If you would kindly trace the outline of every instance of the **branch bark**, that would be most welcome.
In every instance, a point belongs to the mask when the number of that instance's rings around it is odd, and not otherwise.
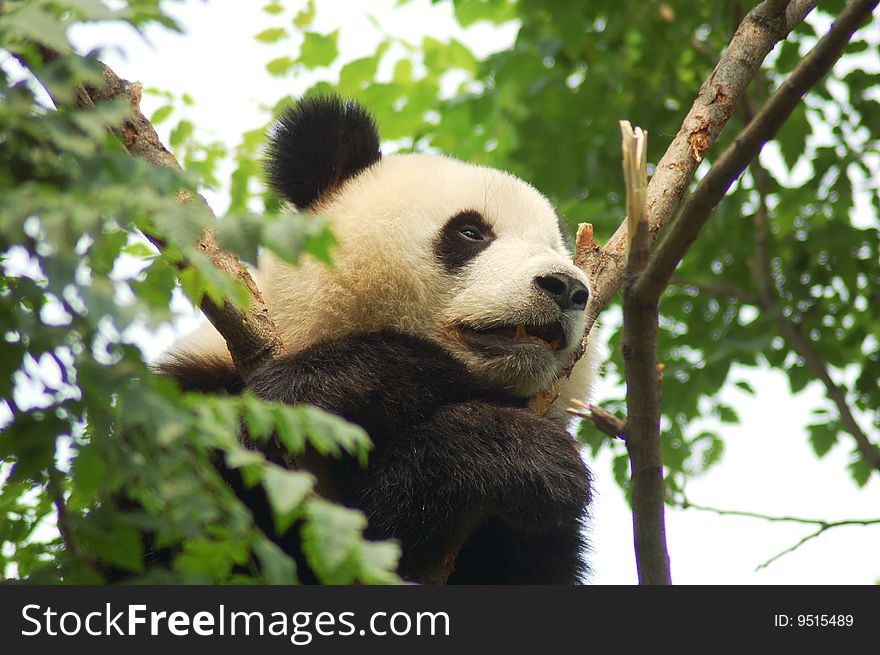
[[[790,76],[770,97],[767,102],[749,124],[738,134],[733,143],[718,159],[685,203],[678,217],[657,248],[638,284],[638,293],[658,297],[669,283],[675,269],[718,203],[724,196],[728,189],[760,151],[764,143],[773,137],[806,92],[824,76],[838,59],[857,28],[867,20],[878,3],[874,0],[854,0],[845,8],[826,35],[821,38],[814,48],[798,65]]]
[[[218,306],[205,295],[199,306],[209,320],[224,338],[236,368],[245,381],[264,363],[284,353],[283,343],[259,291],[247,269],[234,255],[220,248],[211,231],[205,231],[196,245],[210,260],[215,267],[242,283],[250,294],[251,304],[245,312],[227,301]],[[100,64],[104,85],[82,85],[75,90],[76,108],[88,108],[98,103],[124,97],[131,109],[129,117],[120,125],[108,126],[111,132],[116,135],[129,153],[158,166],[180,171],[182,167],[164,146],[150,122],[140,111],[141,85],[124,80],[104,64]],[[42,46],[37,47],[44,62],[51,63],[67,55]],[[203,198],[194,198],[190,191],[182,190],[177,199],[182,202],[201,201],[207,205]],[[161,250],[165,245],[162,240],[153,235],[145,234]],[[188,263],[184,261],[177,266],[182,270],[188,267]]]
[[[719,135],[749,83],[754,78],[767,54],[796,27],[817,4],[817,0],[768,0],[758,5],[744,17],[711,74],[704,82],[679,131],[656,166],[647,189],[647,215],[651,239],[655,240],[678,207],[698,166]],[[587,275],[591,282],[591,297],[586,311],[587,319],[581,344],[552,387],[532,398],[529,405],[541,414],[552,405],[577,362],[583,356],[593,326],[599,314],[623,285],[625,268],[626,225],[624,221],[603,248],[593,241],[580,262],[574,261]]]
[[[695,171],[731,116],[735,106],[771,49],[804,19],[817,2],[784,2],[768,0],[755,7],[742,21],[711,74],[704,82],[679,131],[656,166],[647,189],[646,205],[651,238],[655,239],[677,208]],[[593,290],[594,315],[603,308],[620,287],[623,279],[626,227],[623,222],[616,232],[590,263],[588,273],[593,280],[600,280]]]
[[[646,298],[635,293],[636,286],[649,262],[651,240],[645,205],[645,192],[647,184],[646,161],[646,135],[638,127],[634,132],[629,123],[622,120],[621,125],[627,212],[627,261],[623,305],[623,330],[621,346],[624,361],[626,384],[627,419],[625,424],[626,444],[631,467],[631,490],[635,552],[640,584],[671,584],[665,529],[665,490],[659,430],[660,414],[660,391],[657,362],[658,310],[659,298]]]

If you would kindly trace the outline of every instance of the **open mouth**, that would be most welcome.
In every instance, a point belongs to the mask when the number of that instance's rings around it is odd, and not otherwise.
[[[560,322],[556,322],[540,325],[507,325],[484,329],[477,329],[460,325],[458,329],[463,341],[473,348],[509,347],[515,344],[530,344],[540,346],[554,352],[564,348],[566,344],[565,332]]]

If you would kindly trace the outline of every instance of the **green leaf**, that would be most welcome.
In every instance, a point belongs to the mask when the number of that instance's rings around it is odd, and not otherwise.
[[[423,39],[422,48],[424,55],[425,66],[432,71],[441,74],[452,68],[458,68],[470,73],[475,73],[477,68],[477,61],[473,54],[460,42],[452,38],[447,44],[428,36]]]
[[[262,485],[266,492],[273,514],[277,533],[281,534],[290,527],[298,514],[302,503],[314,486],[315,478],[310,474],[305,472],[288,470],[267,462],[263,468],[262,477]]]
[[[453,5],[456,19],[463,28],[481,20],[485,20],[496,24],[516,18],[516,4],[508,0],[457,0]]]
[[[330,455],[338,458],[344,453],[357,456],[362,467],[366,465],[367,453],[372,446],[370,439],[362,428],[343,419],[312,406],[301,405],[294,408],[299,414],[302,424],[302,430],[306,435],[311,445],[322,455]]]
[[[2,30],[5,41],[22,43],[31,42],[40,43],[53,49],[64,52],[69,48],[66,33],[66,23],[53,12],[46,10],[43,3],[32,2],[21,4],[4,12]]]
[[[173,148],[179,148],[185,141],[191,137],[194,131],[194,125],[189,121],[184,119],[179,122],[171,132],[169,136],[169,145]]]
[[[135,573],[143,571],[143,546],[139,532],[132,528],[118,523],[113,524],[103,529],[98,529],[97,522],[89,522],[79,521],[77,535],[83,542],[94,556],[107,563]]]
[[[727,423],[739,423],[740,421],[738,414],[734,408],[728,405],[717,404],[715,408],[716,415],[720,421]]]
[[[858,487],[864,487],[867,483],[871,476],[876,470],[870,462],[859,454],[855,454],[854,458],[848,465],[849,472]]]
[[[261,242],[276,255],[289,263],[296,264],[303,251],[321,261],[328,264],[332,261],[331,252],[336,240],[330,231],[326,220],[318,217],[289,213],[264,222],[263,234]]]
[[[173,565],[176,571],[196,576],[200,579],[217,583],[225,581],[232,572],[234,566],[244,564],[247,560],[248,551],[245,544],[231,539],[206,539],[202,538],[184,541],[182,552],[176,556]]]
[[[272,15],[276,15],[281,13],[285,10],[281,3],[273,1],[269,3],[262,7],[262,11],[268,14]]]
[[[804,103],[799,103],[780,129],[775,140],[779,144],[782,155],[789,169],[793,168],[804,151],[807,138],[811,133],[810,125],[807,119],[807,111]]]
[[[191,249],[187,256],[191,265],[182,272],[179,277],[182,288],[192,303],[196,305],[201,303],[203,296],[207,296],[215,305],[222,305],[226,299],[239,309],[245,310],[249,307],[251,300],[250,294],[240,281],[217,269],[209,259],[202,252]]]
[[[262,573],[266,583],[275,585],[297,584],[296,565],[293,559],[288,556],[276,545],[271,541],[263,537],[258,537],[253,544],[253,550],[259,562]]]
[[[282,56],[271,60],[266,65],[266,69],[273,77],[281,77],[287,74],[296,64],[296,62],[288,56]]]
[[[301,47],[298,62],[308,68],[314,68],[328,66],[335,60],[338,55],[337,44],[338,30],[328,35],[324,35],[313,32],[306,32],[304,35],[304,40]]]
[[[249,394],[244,394],[243,399],[245,423],[247,427],[249,435],[258,439],[265,439],[271,435],[274,427],[274,415],[272,411],[272,407]]]
[[[257,34],[254,38],[259,42],[268,44],[275,43],[287,37],[288,35],[286,29],[280,27],[278,28],[269,28]]]
[[[233,253],[244,261],[256,264],[265,220],[265,218],[249,214],[228,216],[219,222],[216,233],[217,244],[222,248]]]
[[[316,11],[314,0],[309,0],[305,8],[296,14],[293,23],[296,27],[303,28],[310,25],[314,19]]]
[[[383,41],[379,46],[375,55],[352,60],[344,65],[340,72],[338,86],[339,92],[344,95],[354,95],[360,92],[364,86],[373,80],[376,75],[379,63],[388,46],[387,41]]]
[[[396,573],[401,552],[400,547],[396,542],[388,541],[377,542],[365,541],[360,544],[358,558],[360,570],[358,576],[359,581],[368,584],[393,584],[402,582]]]
[[[149,120],[153,125],[157,125],[169,118],[173,111],[173,106],[169,104],[170,105],[165,105],[157,109],[151,116]]]
[[[358,567],[358,552],[362,531],[366,526],[366,520],[361,512],[338,506],[318,498],[312,498],[306,508],[307,521],[301,530],[304,552],[311,566],[324,584],[346,584],[354,582]]]
[[[835,425],[827,423],[810,424],[806,427],[809,433],[809,441],[816,455],[821,458],[828,453],[838,440],[838,432]]]

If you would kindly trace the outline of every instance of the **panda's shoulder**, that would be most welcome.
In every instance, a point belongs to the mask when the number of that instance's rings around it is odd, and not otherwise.
[[[438,344],[425,338],[392,330],[382,330],[346,336],[318,343],[300,352],[288,356],[287,363],[293,369],[302,371],[316,369],[327,375],[344,374],[355,369],[368,370],[385,379],[404,378],[415,375],[441,385],[448,381],[463,383],[479,384],[469,370]]]
[[[273,398],[276,394],[272,389],[294,385],[307,396],[317,389],[335,395],[345,390],[350,394],[372,398],[375,402],[387,404],[440,403],[477,399],[507,405],[521,405],[521,400],[483,382],[438,344],[421,337],[389,330],[352,335],[316,344],[300,352],[290,354],[271,362],[256,374],[251,383],[257,393]]]

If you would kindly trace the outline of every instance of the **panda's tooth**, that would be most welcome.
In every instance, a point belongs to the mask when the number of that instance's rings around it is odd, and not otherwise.
[[[516,340],[524,340],[528,338],[528,335],[523,325],[517,325],[515,329],[515,333],[514,338]]]

